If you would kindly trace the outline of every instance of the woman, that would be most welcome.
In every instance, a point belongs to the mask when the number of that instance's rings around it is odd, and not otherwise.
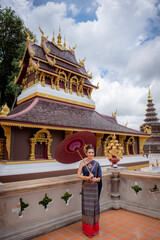
[[[99,232],[99,216],[100,214],[99,199],[101,188],[102,179],[101,168],[99,164],[99,163],[94,160],[93,161],[94,153],[94,148],[90,146],[89,145],[86,149],[86,151],[87,159],[81,161],[77,174],[77,177],[83,180],[82,187],[82,230],[87,236],[91,237]],[[83,177],[81,174],[83,171]]]

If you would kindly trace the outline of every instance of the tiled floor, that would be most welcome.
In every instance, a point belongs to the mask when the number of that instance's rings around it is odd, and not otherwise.
[[[132,239],[143,240],[160,240],[160,220],[136,213],[120,209],[121,210],[111,210],[101,213],[100,220],[100,233],[99,233],[91,239],[116,240],[114,239],[128,240]],[[73,240],[90,239],[82,233],[81,226],[81,222],[76,223],[52,232],[33,239],[36,240],[51,240],[53,239],[58,240],[62,240],[71,239]]]

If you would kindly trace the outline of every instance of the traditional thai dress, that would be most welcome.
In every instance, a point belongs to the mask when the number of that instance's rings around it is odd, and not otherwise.
[[[82,186],[82,230],[87,236],[91,237],[99,232],[99,219],[100,213],[99,198],[101,189],[102,177],[101,168],[99,164],[99,163],[94,160],[92,160],[87,164],[87,168],[85,165],[82,170],[83,172],[83,176],[89,176],[89,170],[94,176],[95,177],[99,177],[101,178],[101,183],[88,181],[83,181]]]

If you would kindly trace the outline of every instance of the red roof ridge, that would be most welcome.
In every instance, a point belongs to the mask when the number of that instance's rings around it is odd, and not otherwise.
[[[12,115],[7,116],[7,118],[10,118],[19,116],[24,114],[31,110],[38,102],[40,100],[37,98],[35,99],[34,99],[32,103],[25,109],[20,112],[16,113]]]

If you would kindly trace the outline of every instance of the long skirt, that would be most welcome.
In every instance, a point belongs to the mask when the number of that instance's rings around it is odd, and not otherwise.
[[[98,184],[96,183],[90,182],[92,183],[88,183],[86,187],[82,189],[82,230],[87,236],[91,237],[99,232],[99,223],[100,209],[99,205],[98,188]]]

